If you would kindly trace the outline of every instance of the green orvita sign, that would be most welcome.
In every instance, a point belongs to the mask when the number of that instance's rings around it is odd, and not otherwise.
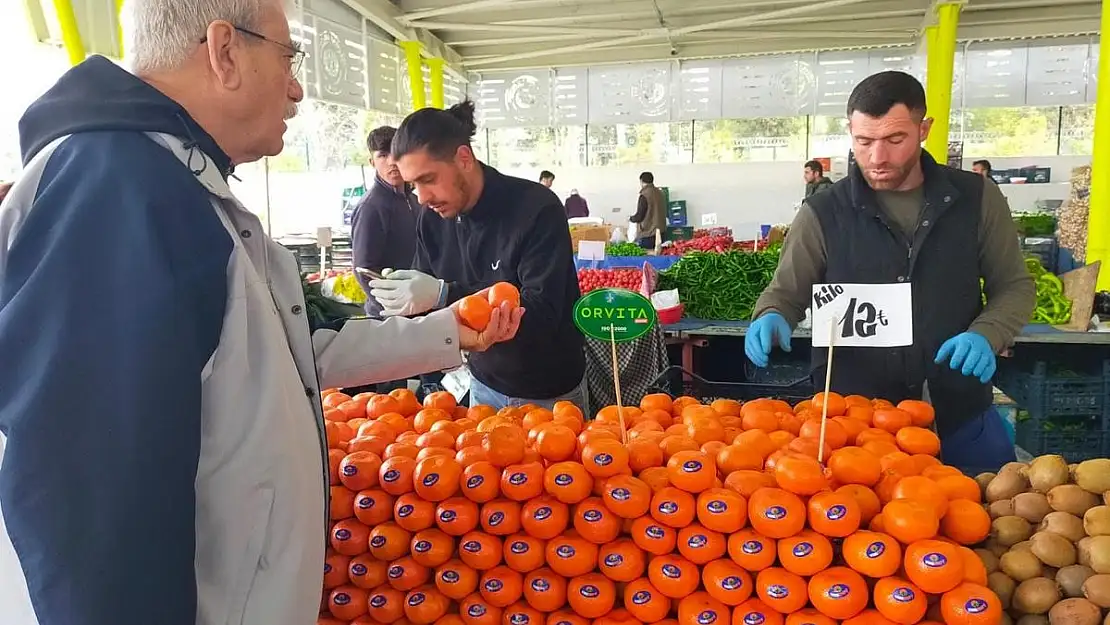
[[[656,312],[650,301],[639,293],[623,289],[600,289],[589,293],[578,300],[573,311],[575,324],[585,336],[608,342],[612,336],[617,342],[631,341],[644,335],[658,322]]]

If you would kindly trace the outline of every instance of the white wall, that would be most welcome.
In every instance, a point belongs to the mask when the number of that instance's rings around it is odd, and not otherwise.
[[[604,218],[608,223],[623,225],[634,212],[639,188],[638,176],[643,171],[652,171],[657,185],[669,187],[671,199],[686,199],[690,226],[701,226],[701,215],[716,212],[718,225],[731,227],[737,239],[753,237],[761,224],[790,223],[794,214],[794,206],[804,197],[803,162],[783,162],[700,164],[661,164],[611,167],[565,168],[557,170],[553,190],[564,199],[574,187],[587,200],[592,216]],[[1036,200],[1065,199],[1068,194],[1071,168],[1091,162],[1087,156],[1045,156],[1047,157],[990,158],[993,167],[999,169],[1038,166],[1052,167],[1053,183],[1034,185],[1000,185],[1015,212],[1034,210]],[[538,178],[538,171],[509,171],[505,173],[531,179]],[[965,158],[965,167],[969,169],[974,159]]]

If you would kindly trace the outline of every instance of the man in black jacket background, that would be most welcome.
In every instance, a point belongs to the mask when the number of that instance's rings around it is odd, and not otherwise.
[[[553,192],[536,182],[508,176],[478,161],[469,144],[476,130],[473,102],[464,102],[447,110],[428,108],[410,114],[400,126],[392,144],[392,154],[404,179],[412,185],[421,205],[428,207],[418,217],[416,262],[413,271],[386,272],[386,279],[371,281],[372,294],[384,305],[383,315],[412,315],[444,306],[502,281],[511,283],[521,290],[521,304],[528,312],[515,339],[468,358],[473,379],[470,390],[471,405],[484,404],[499,408],[530,403],[551,408],[556,401],[567,400],[585,407],[585,368],[584,339],[573,324],[573,308],[580,294],[563,204]]]
[[[405,183],[390,153],[396,129],[389,126],[382,126],[370,132],[367,139],[367,145],[376,174],[372,185],[355,210],[351,227],[353,265],[380,273],[386,268],[399,269],[411,269],[416,249],[416,219],[421,209],[410,189]],[[381,304],[370,294],[369,277],[356,271],[356,277],[367,294],[365,309],[368,315],[378,318],[382,310]]]

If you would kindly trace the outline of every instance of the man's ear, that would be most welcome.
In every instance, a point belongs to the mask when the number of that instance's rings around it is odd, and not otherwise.
[[[455,156],[455,160],[463,169],[467,171],[476,166],[477,160],[470,146],[466,145],[462,145],[457,148]]]
[[[242,82],[243,52],[243,37],[229,21],[217,20],[210,24],[206,32],[205,44],[207,48],[210,68],[219,83],[226,89],[237,89]]]
[[[927,139],[933,125],[934,119],[930,117],[926,117],[928,118],[923,119],[920,126],[920,138],[919,142],[924,143]]]

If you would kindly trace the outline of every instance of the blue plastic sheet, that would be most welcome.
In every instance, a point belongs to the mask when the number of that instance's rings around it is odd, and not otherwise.
[[[602,261],[582,260],[575,256],[576,269],[582,269],[586,268],[597,269],[628,268],[641,268],[645,262],[649,263],[657,270],[661,271],[669,268],[679,260],[679,256],[638,256],[608,257]]]

